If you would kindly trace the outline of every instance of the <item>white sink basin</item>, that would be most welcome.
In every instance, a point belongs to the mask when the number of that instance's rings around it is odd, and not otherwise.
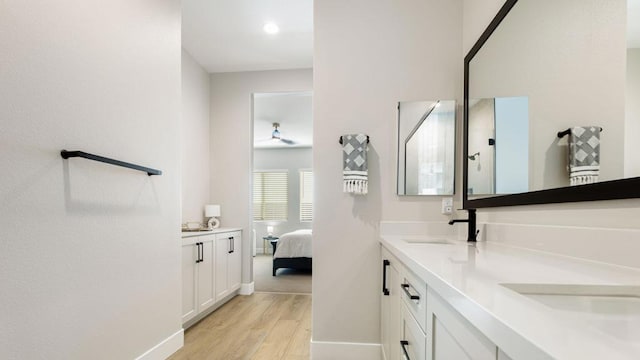
[[[640,286],[612,285],[546,284],[528,284],[506,283],[501,285],[522,295],[539,302],[549,307],[562,311],[609,315],[640,315]]]
[[[441,238],[408,238],[404,239],[401,239],[404,241],[411,244],[438,244],[442,245],[443,244],[450,245],[454,244],[453,241],[447,239]]]

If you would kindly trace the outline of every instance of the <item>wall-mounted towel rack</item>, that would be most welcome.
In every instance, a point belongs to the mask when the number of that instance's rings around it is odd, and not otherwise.
[[[155,175],[161,175],[163,171],[138,165],[117,160],[93,154],[88,153],[81,151],[73,151],[61,150],[60,154],[63,159],[67,159],[73,157],[80,157],[92,160],[106,163],[114,165],[128,168],[144,172],[146,172],[148,176]]]
[[[339,144],[343,144],[343,140],[341,135],[339,138]],[[367,137],[367,143],[371,142],[370,141],[368,134]]]
[[[571,128],[569,128],[565,130],[557,133],[557,137],[560,138],[561,138],[565,136],[570,134],[571,132]],[[604,129],[600,127],[600,132],[604,131],[602,130]]]

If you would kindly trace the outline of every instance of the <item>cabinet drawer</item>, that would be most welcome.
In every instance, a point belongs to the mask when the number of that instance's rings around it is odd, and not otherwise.
[[[417,360],[426,360],[427,338],[423,330],[422,330],[406,305],[402,304],[401,316],[402,320],[402,325],[400,347],[400,359]]]
[[[408,270],[407,270],[402,273],[400,288],[400,295],[410,312],[415,318],[422,330],[426,332],[427,326],[426,328],[427,288],[426,283]]]

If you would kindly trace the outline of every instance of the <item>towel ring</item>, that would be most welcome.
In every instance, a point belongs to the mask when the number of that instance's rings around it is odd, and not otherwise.
[[[339,138],[339,144],[343,144],[343,140],[341,135]],[[370,142],[369,135],[367,135],[367,143],[369,143]]]
[[[570,134],[571,132],[571,128],[568,128],[568,129],[557,133],[557,137],[559,138],[563,138],[565,136]],[[600,132],[604,131],[603,130],[602,126],[601,128],[600,126]]]

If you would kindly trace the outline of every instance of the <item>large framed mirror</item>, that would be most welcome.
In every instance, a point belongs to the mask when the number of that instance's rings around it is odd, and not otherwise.
[[[465,58],[464,89],[464,145],[463,208],[473,208],[631,198],[640,198],[640,84],[640,0],[583,1],[579,0],[508,0]]]
[[[454,194],[455,164],[455,112],[456,102],[452,100],[437,100],[433,101],[404,101],[398,103],[398,140],[397,195],[450,195]]]

